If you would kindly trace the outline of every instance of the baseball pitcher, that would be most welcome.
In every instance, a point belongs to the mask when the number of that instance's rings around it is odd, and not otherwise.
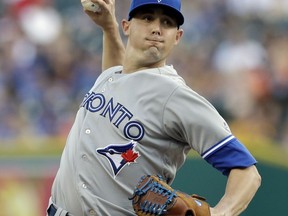
[[[79,216],[96,215],[102,216],[161,215],[235,216],[242,213],[254,196],[260,184],[261,179],[255,166],[257,162],[247,149],[231,132],[226,122],[209,102],[190,88],[178,74],[175,68],[167,63],[167,58],[175,46],[180,42],[184,32],[181,27],[184,22],[180,0],[132,0],[127,18],[118,23],[115,16],[115,0],[93,0],[83,3],[84,10],[103,31],[103,46],[102,73],[82,100],[74,123],[68,136],[66,145],[61,158],[60,166],[54,181],[50,200],[47,212],[48,216],[69,215]],[[225,193],[216,206],[210,206],[204,199],[197,195],[188,195],[170,187],[178,170],[184,163],[189,151],[196,151],[202,158],[228,178]],[[128,41],[124,49],[118,28],[120,25]],[[193,188],[193,180],[188,180]]]

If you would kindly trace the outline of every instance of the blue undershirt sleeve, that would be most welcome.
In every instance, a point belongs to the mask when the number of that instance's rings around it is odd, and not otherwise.
[[[248,149],[237,139],[234,136],[230,135],[231,136],[227,137],[218,143],[216,144],[206,151],[201,155],[203,159],[204,159],[210,164],[225,175],[229,175],[231,169],[236,168],[246,168],[253,165],[257,163],[256,159],[252,156]]]

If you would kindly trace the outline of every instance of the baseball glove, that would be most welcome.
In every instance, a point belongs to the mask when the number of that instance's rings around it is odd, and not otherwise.
[[[132,200],[132,204],[135,211],[138,216],[157,216],[161,215],[178,216],[210,216],[210,209],[209,205],[204,198],[197,195],[189,195],[180,191],[175,190],[166,183],[161,176],[157,175],[144,175],[140,180],[134,191],[133,196],[128,199]]]

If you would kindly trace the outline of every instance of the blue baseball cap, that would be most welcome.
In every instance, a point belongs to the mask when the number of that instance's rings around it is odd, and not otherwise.
[[[162,6],[172,11],[174,17],[176,18],[178,26],[182,25],[184,22],[184,17],[181,12],[181,0],[132,0],[128,16],[128,20],[132,19],[132,18],[137,10],[144,6],[153,5],[151,6],[156,6],[158,5],[162,7]]]

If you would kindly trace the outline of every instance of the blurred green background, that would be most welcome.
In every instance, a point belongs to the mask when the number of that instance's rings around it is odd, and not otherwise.
[[[72,124],[79,105],[101,71],[102,33],[81,9],[80,1],[57,0],[1,0],[0,5],[0,216],[9,216],[13,215],[30,216],[44,215],[50,193],[50,188],[59,164],[60,156],[65,144],[66,137]],[[287,215],[288,187],[288,24],[288,0],[259,0],[255,1],[221,0],[182,0],[182,10],[185,16],[184,33],[182,41],[177,47],[167,63],[173,64],[189,86],[209,100],[227,121],[232,131],[248,148],[259,162],[257,166],[262,177],[262,185],[248,209],[241,215],[254,216]],[[190,157],[180,170],[173,184],[177,188],[192,193],[197,193],[206,197],[213,206],[224,192],[226,179],[192,152]],[[118,20],[126,18],[130,0],[116,0],[116,11]]]

